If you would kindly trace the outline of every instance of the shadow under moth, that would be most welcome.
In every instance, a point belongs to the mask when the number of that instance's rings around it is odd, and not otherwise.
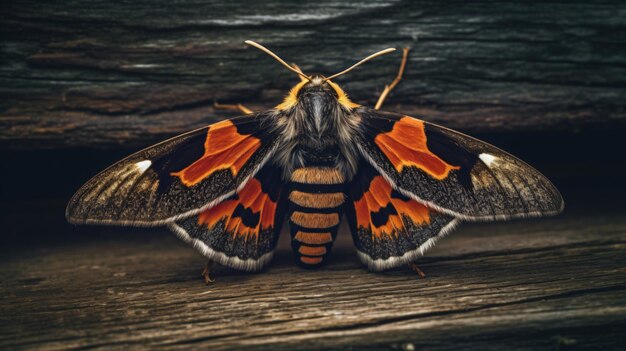
[[[165,226],[213,262],[241,270],[258,271],[271,260],[284,219],[288,221],[296,261],[303,267],[315,268],[325,263],[331,250],[342,216],[347,218],[359,258],[370,270],[378,271],[413,263],[440,238],[450,232],[462,221],[489,221],[559,214],[564,206],[561,195],[546,177],[519,159],[491,145],[455,131],[408,116],[379,110],[386,96],[400,80],[406,61],[406,48],[398,76],[383,92],[374,109],[354,103],[332,79],[349,71],[367,60],[394,50],[388,49],[374,54],[345,70],[329,77],[303,73],[297,66],[288,64],[266,48],[252,41],[245,42],[263,50],[300,77],[300,82],[291,89],[284,101],[271,110],[254,113],[239,105],[245,115],[226,120],[178,136],[142,150],[114,164],[87,182],[70,200],[66,214],[68,221],[75,224],[98,224],[147,227]],[[207,283],[211,281],[208,264],[204,274]]]

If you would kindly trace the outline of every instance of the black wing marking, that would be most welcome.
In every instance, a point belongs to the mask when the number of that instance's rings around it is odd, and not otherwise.
[[[138,152],[113,165],[90,180],[71,198],[66,211],[68,221],[75,224],[103,224],[145,226],[163,225],[198,213],[205,209],[215,205],[232,194],[257,172],[273,153],[277,144],[276,134],[270,112],[230,119],[173,138]]]
[[[361,135],[357,139],[362,155],[401,193],[426,204],[430,207],[465,220],[494,220],[559,214],[563,208],[563,199],[552,183],[535,169],[513,156],[489,144],[455,131],[410,117],[397,114],[378,111],[362,107],[356,111],[362,116]]]

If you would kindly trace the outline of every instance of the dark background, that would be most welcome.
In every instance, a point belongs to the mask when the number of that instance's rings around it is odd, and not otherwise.
[[[54,150],[3,150],[0,156],[6,168],[2,175],[2,211],[0,215],[5,229],[0,236],[0,242],[7,245],[65,242],[100,233],[118,234],[122,231],[111,228],[75,227],[65,223],[64,215],[65,205],[74,192],[88,179],[104,168],[135,150],[123,148],[112,150],[93,149],[85,147]],[[576,216],[602,212],[619,213],[626,209],[624,201],[626,193],[624,183],[626,172],[622,142],[624,129],[591,128],[580,132],[554,132],[480,133],[473,135],[490,142],[520,157],[540,170],[552,180],[562,193],[566,204],[565,215]]]

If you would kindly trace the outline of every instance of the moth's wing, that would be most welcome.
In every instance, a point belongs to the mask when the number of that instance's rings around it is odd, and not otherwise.
[[[76,224],[105,224],[147,226],[163,225],[198,213],[220,202],[231,195],[262,167],[276,149],[276,139],[270,112],[230,119],[173,138],[138,152],[113,165],[87,182],[70,200],[66,212],[67,221]]]
[[[387,180],[370,165],[366,162],[362,162],[359,171],[348,186],[348,192],[349,200],[346,205],[346,214],[360,260],[371,270],[376,271],[392,268],[415,261],[420,256],[435,243],[437,239],[447,234],[455,228],[459,220],[451,216],[429,208],[422,203],[403,195],[393,188]]]
[[[278,240],[285,212],[285,186],[281,177],[281,171],[270,164],[266,165],[240,189],[236,193],[217,205],[198,214],[168,225],[171,230],[179,237],[193,246],[208,258],[214,260],[223,265],[238,269],[251,271],[260,269],[271,259]]]
[[[359,107],[357,111],[362,119],[360,135],[357,139],[362,154],[398,191],[437,210],[465,220],[492,220],[560,214],[564,205],[561,195],[551,182],[539,172],[519,159],[489,144],[455,131],[411,117]]]

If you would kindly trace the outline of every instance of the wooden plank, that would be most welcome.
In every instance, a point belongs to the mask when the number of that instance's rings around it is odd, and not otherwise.
[[[626,46],[623,39],[626,32],[626,4],[618,0],[599,3],[542,1],[531,5],[512,1],[462,2],[451,4],[434,1],[406,1],[384,0],[363,3],[347,0],[319,1],[304,4],[278,0],[251,3],[241,6],[226,2],[168,1],[87,3],[71,0],[62,2],[26,1],[8,3],[0,14],[1,52],[0,79],[0,147],[22,149],[92,146],[110,148],[143,146],[228,116],[211,108],[213,101],[249,103],[255,109],[272,108],[298,79],[260,52],[242,45],[244,39],[256,39],[309,72],[334,73],[372,52],[389,46],[413,48],[404,81],[390,97],[385,109],[426,118],[468,132],[484,132],[519,130],[572,130],[607,123],[625,123]],[[356,101],[372,106],[381,90],[395,76],[400,54],[382,57],[338,80]]]
[[[245,274],[219,268],[215,285],[206,288],[200,277],[202,258],[167,232],[83,227],[60,235],[67,237],[53,244],[11,247],[4,246],[0,258],[0,297],[0,349],[57,349],[80,348],[111,349],[233,349],[389,349],[459,349],[507,348],[512,349],[562,348],[575,349],[617,349],[626,346],[623,334],[626,321],[626,217],[617,211],[594,214],[573,213],[554,219],[466,225],[439,244],[420,263],[428,278],[420,280],[406,268],[384,273],[368,273],[357,260],[344,227],[330,265],[318,271],[302,270],[292,263],[287,241],[282,239],[276,259],[263,274]]]

